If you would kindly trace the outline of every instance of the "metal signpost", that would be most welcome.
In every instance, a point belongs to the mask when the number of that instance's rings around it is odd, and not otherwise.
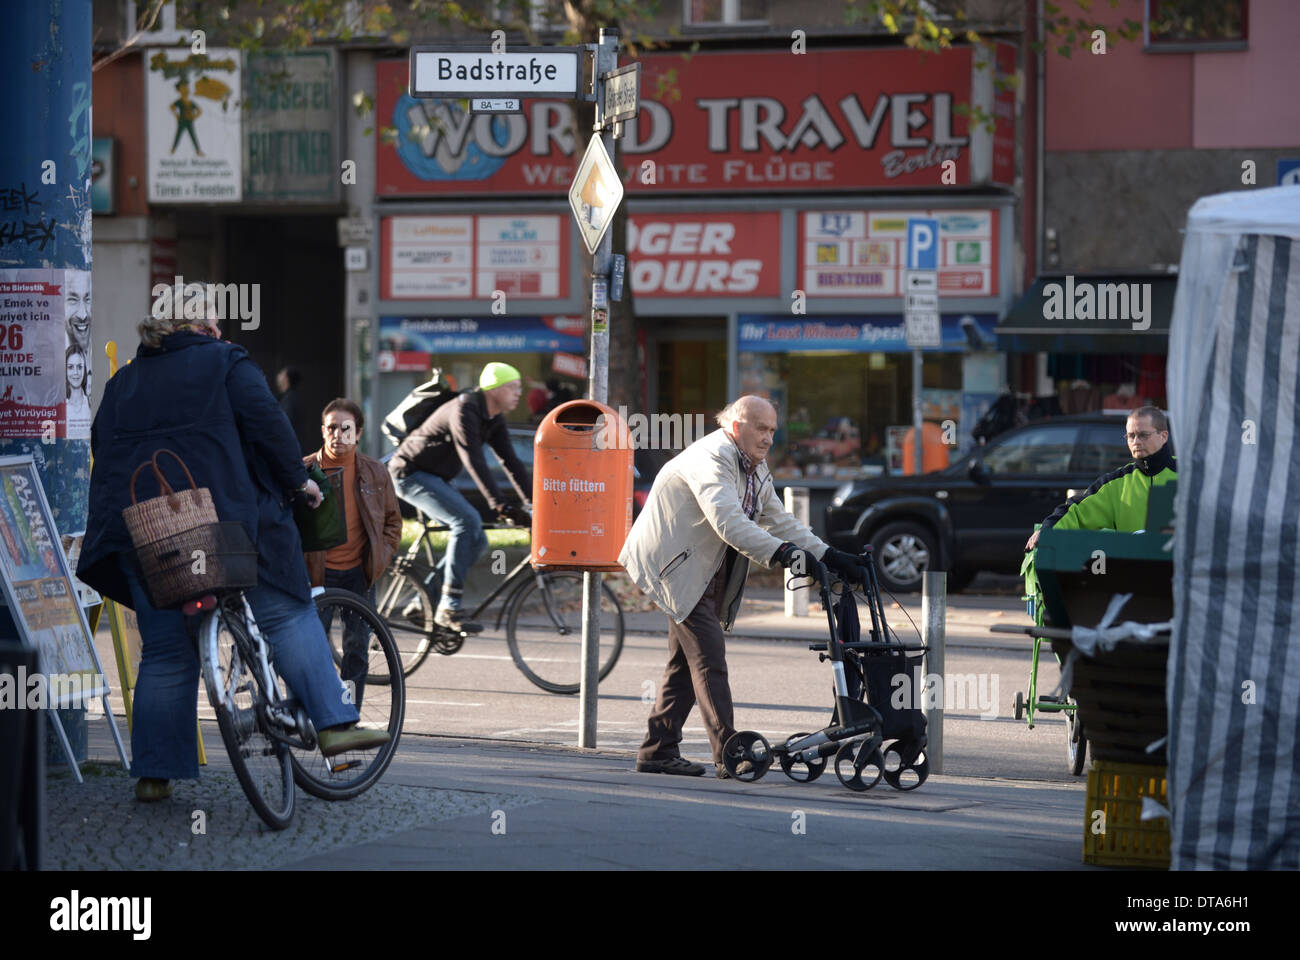
[[[923,369],[922,347],[941,347],[942,338],[937,288],[938,224],[937,219],[909,218],[907,230],[907,268],[904,273],[905,323],[906,342],[912,348],[913,368],[912,384],[914,456],[914,473],[919,476],[923,471],[922,375]]]
[[[591,337],[589,371],[589,399],[602,403],[608,400],[609,302],[621,299],[625,266],[620,262],[612,272],[610,225],[624,195],[623,183],[614,165],[615,141],[622,136],[622,122],[635,118],[639,108],[640,63],[617,69],[618,31],[601,28],[598,43],[574,47],[529,47],[510,52],[487,45],[442,48],[432,45],[413,45],[409,60],[409,94],[419,99],[469,99],[473,112],[492,113],[519,112],[522,98],[545,96],[596,102],[594,132],[570,189],[568,199],[585,246],[594,259],[591,275]],[[601,574],[584,572],[581,688],[580,693],[580,747],[596,747],[599,655]],[[586,58],[594,54],[593,91],[583,90]],[[340,242],[344,243],[344,226],[340,223]]]

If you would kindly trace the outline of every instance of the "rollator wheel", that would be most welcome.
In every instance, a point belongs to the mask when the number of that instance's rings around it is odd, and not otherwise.
[[[1024,713],[1024,699],[1022,691],[1017,691],[1014,700],[1014,716],[1017,721],[1023,719]]]
[[[893,787],[901,791],[913,790],[922,785],[928,777],[929,771],[928,759],[923,748],[917,755],[911,764],[904,764],[899,744],[895,742],[884,750],[884,779]]]
[[[744,782],[753,782],[765,775],[772,763],[772,752],[769,742],[760,734],[753,731],[739,731],[730,737],[724,746],[723,753],[724,766],[732,778]]]
[[[812,735],[808,733],[796,733],[787,738],[785,745],[787,749],[779,754],[780,765],[784,773],[792,780],[807,783],[816,780],[825,770],[827,761],[825,757],[820,757],[810,762],[795,758],[788,752],[788,748],[794,743]]]
[[[884,761],[879,748],[879,740],[874,737],[848,742],[841,746],[835,757],[835,770],[837,777],[844,786],[856,792],[864,792],[875,786],[879,781],[884,769]]]

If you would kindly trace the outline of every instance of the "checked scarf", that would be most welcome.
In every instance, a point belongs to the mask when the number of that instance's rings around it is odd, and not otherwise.
[[[727,434],[728,438],[734,445],[738,454],[741,467],[746,475],[746,484],[744,496],[742,502],[742,508],[748,518],[753,519],[758,505],[757,498],[758,485],[756,465],[736,443],[734,438]]]

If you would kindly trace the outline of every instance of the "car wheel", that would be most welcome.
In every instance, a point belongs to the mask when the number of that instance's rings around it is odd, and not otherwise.
[[[922,574],[936,561],[936,548],[934,536],[925,526],[910,522],[897,522],[884,525],[873,533],[870,540],[880,583],[889,592],[920,592],[922,585]]]

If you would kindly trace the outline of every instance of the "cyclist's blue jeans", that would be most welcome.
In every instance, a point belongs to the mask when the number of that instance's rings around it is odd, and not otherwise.
[[[369,663],[368,649],[371,636],[371,628],[366,622],[351,614],[343,614],[342,662],[339,671],[340,677],[345,683],[352,682],[355,689],[354,703],[359,711],[363,700],[365,684]],[[359,565],[345,570],[326,568],[324,572],[324,587],[329,588],[338,588],[357,594],[373,607],[375,600],[374,585],[367,585],[363,566]],[[326,629],[332,629],[332,610],[325,624]]]
[[[469,570],[487,549],[488,543],[479,513],[469,501],[446,480],[423,471],[412,471],[407,477],[395,479],[396,491],[401,498],[449,529],[447,549],[440,566],[444,591],[439,605],[461,610],[461,595]]]
[[[131,562],[122,561],[121,565],[130,587],[142,640],[142,656],[133,698],[132,745],[132,776],[164,779],[198,779],[196,721],[200,664],[195,644],[186,631],[183,614],[175,610],[155,610],[148,601]],[[273,586],[263,585],[244,591],[266,641],[276,669],[290,689],[301,699],[314,726],[318,730],[357,721],[358,714],[337,672],[313,601],[300,601]]]

